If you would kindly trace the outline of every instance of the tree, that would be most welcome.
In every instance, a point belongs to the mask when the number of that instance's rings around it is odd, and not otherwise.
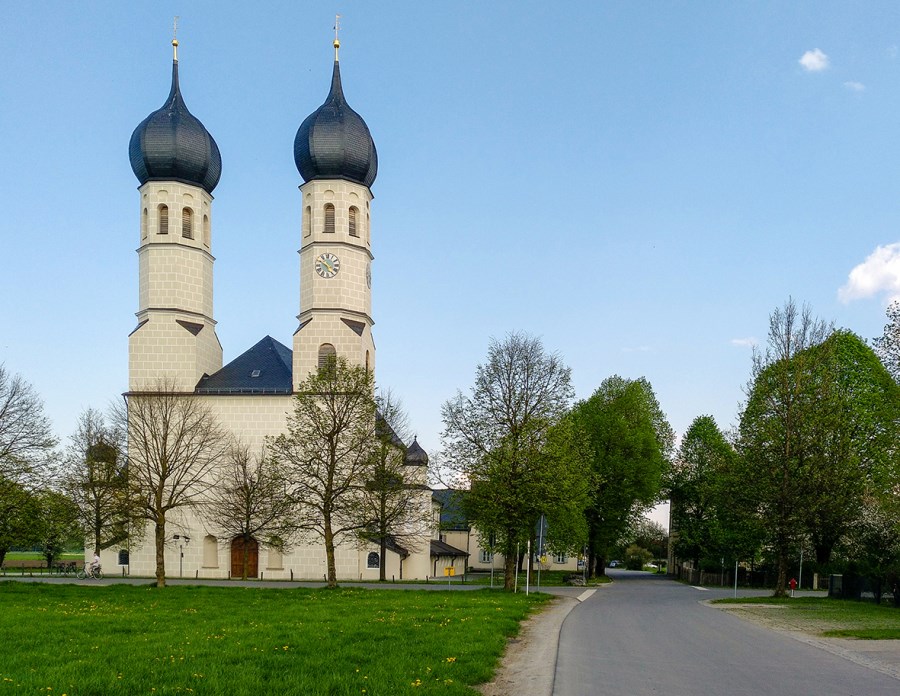
[[[562,421],[573,393],[570,370],[556,353],[547,354],[539,338],[513,332],[503,341],[491,340],[486,363],[477,366],[475,383],[468,397],[460,392],[442,406],[444,429],[442,437],[446,457],[461,479],[468,482],[469,490],[463,500],[468,518],[486,537],[493,536],[505,559],[505,590],[514,588],[517,545],[523,546],[531,537],[542,512],[550,516],[583,497],[584,478],[579,460],[573,456],[568,440],[552,437],[553,427]]]
[[[400,402],[389,390],[376,396],[377,416],[375,446],[372,453],[372,459],[361,494],[360,510],[365,526],[359,530],[362,538],[377,542],[380,548],[379,581],[386,581],[386,552],[390,541],[402,546],[416,546],[420,540],[429,536],[432,518],[430,489],[426,486],[427,472],[421,469],[427,464],[427,455],[415,441],[409,451],[403,443],[409,438],[407,418]],[[408,462],[406,456],[417,453],[422,462]]]
[[[292,495],[297,505],[298,527],[309,536],[321,540],[325,545],[328,587],[337,587],[335,548],[344,538],[355,534],[366,525],[361,513],[361,493],[367,480],[376,442],[374,384],[371,372],[360,366],[352,365],[343,357],[328,361],[300,385],[294,401],[294,409],[287,419],[287,432],[268,441],[269,455],[285,469],[290,482]]]
[[[895,381],[900,382],[900,301],[895,300],[888,306],[886,313],[888,320],[882,335],[873,341],[876,353]]]
[[[79,511],[77,505],[63,493],[45,489],[36,494],[37,516],[35,520],[38,540],[49,569],[52,568],[54,562],[62,552],[72,548],[82,548],[84,539],[79,518]]]
[[[56,440],[52,434],[50,424],[43,411],[43,404],[31,386],[18,375],[12,376],[0,363],[0,477],[14,481],[22,481],[24,477],[35,473],[37,468],[56,445]]]
[[[128,479],[132,495],[138,506],[137,515],[153,525],[156,561],[156,587],[165,587],[165,548],[167,540],[167,525],[173,512],[202,505],[208,492],[216,483],[216,471],[227,446],[225,437],[217,421],[204,403],[191,395],[178,392],[174,383],[160,380],[155,390],[128,394],[126,405],[115,408],[115,426],[127,433]]]
[[[239,442],[233,442],[229,448],[216,485],[210,490],[204,510],[211,525],[227,538],[240,537],[243,542],[242,578],[246,580],[248,572],[248,557],[251,540],[257,540],[259,544],[282,551],[292,542],[297,530],[294,514],[295,505],[290,493],[290,486],[287,472],[281,463],[266,456],[264,452],[254,456],[249,447]]]
[[[572,412],[582,455],[589,466],[591,489],[588,494],[587,520],[588,528],[588,569],[591,576],[605,573],[605,560],[632,521],[658,499],[664,474],[668,467],[674,440],[674,434],[661,409],[649,382],[643,378],[631,380],[613,376],[606,379],[590,398],[575,405]]]
[[[680,557],[692,560],[695,568],[701,567],[701,561],[718,560],[726,556],[733,560],[736,551],[733,539],[726,541],[726,525],[723,519],[724,508],[728,503],[722,495],[723,476],[729,471],[737,454],[711,416],[698,416],[692,423],[684,435],[669,478],[673,540],[676,554]]]
[[[75,432],[72,436],[66,459],[67,467],[64,483],[66,492],[78,507],[81,523],[90,539],[94,553],[99,554],[101,550],[122,542],[134,533],[134,514],[139,505],[130,497],[131,490],[128,485],[127,464],[124,454],[124,432],[107,422],[103,414],[97,410],[89,408],[82,412]]]
[[[783,308],[776,309],[770,317],[768,343],[765,352],[754,351],[751,383],[748,387],[748,398],[740,418],[738,485],[735,489],[735,507],[764,522],[768,542],[775,555],[777,565],[776,596],[784,596],[790,558],[804,528],[804,513],[810,498],[809,485],[817,460],[812,455],[812,444],[816,433],[822,433],[815,422],[815,412],[827,375],[828,351],[810,349],[822,345],[833,329],[813,316],[806,305],[800,310],[790,298]]]
[[[0,477],[0,566],[2,564],[6,554],[12,547],[28,547],[40,542],[35,521],[40,516],[36,498],[33,493],[18,482]]]

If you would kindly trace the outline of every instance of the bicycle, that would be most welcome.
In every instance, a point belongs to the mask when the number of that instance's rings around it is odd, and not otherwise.
[[[99,566],[95,568],[89,565],[85,565],[83,568],[77,571],[76,576],[79,579],[84,579],[88,578],[99,579],[103,578],[101,569]]]

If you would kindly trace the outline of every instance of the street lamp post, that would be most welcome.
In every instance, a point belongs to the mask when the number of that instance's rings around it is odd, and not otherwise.
[[[172,536],[174,540],[179,541],[179,578],[183,577],[183,559],[184,553],[183,554],[184,545],[190,542],[190,537],[185,535],[180,535],[176,534]]]

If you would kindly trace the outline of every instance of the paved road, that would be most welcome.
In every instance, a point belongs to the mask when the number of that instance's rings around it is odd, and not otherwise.
[[[602,696],[607,694],[689,696],[723,694],[730,696],[897,696],[900,692],[899,680],[780,634],[749,623],[700,602],[733,593],[726,591],[702,591],[656,575],[612,571],[616,581],[576,607],[567,617],[561,629],[553,696]]]

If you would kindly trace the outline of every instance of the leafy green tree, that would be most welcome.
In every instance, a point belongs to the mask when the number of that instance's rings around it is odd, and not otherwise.
[[[846,538],[849,554],[863,575],[867,576],[872,582],[872,588],[876,603],[880,603],[883,592],[890,587],[894,588],[895,600],[900,607],[900,592],[896,584],[900,577],[900,501],[897,496],[878,497],[869,495],[865,497],[860,513],[850,524]]]
[[[337,587],[335,547],[345,539],[354,538],[366,525],[361,494],[368,479],[376,445],[376,408],[372,373],[363,367],[352,365],[343,357],[337,357],[310,374],[299,387],[294,402],[294,409],[287,419],[287,432],[268,441],[269,454],[286,472],[297,509],[298,528],[308,536],[321,541],[325,545],[328,587]]]
[[[628,570],[641,570],[652,561],[653,555],[650,550],[642,547],[635,543],[628,546],[625,552],[625,565]]]
[[[556,353],[547,354],[539,338],[513,332],[504,341],[491,341],[486,362],[477,367],[475,383],[468,396],[460,392],[442,406],[444,455],[452,463],[461,479],[469,483],[469,491],[463,500],[468,519],[487,537],[492,537],[505,559],[504,586],[508,591],[514,588],[517,546],[523,549],[532,536],[541,514],[564,517],[563,511],[583,497],[584,477],[582,467],[567,438],[556,437],[554,429],[564,418],[573,393],[570,370]]]
[[[39,516],[39,510],[35,495],[18,482],[0,477],[0,564],[2,564],[6,554],[13,547],[29,547],[39,542],[39,537],[36,522]]]
[[[886,311],[888,322],[885,326],[882,335],[873,341],[876,353],[896,382],[900,383],[900,301],[895,300],[888,307]]]
[[[44,414],[42,402],[30,384],[17,375],[12,375],[0,363],[0,476],[10,481],[24,482],[28,478],[34,478],[56,445],[49,421]]]
[[[822,393],[823,379],[827,379],[828,352],[809,350],[822,344],[831,332],[831,327],[813,317],[808,306],[800,310],[791,299],[783,307],[776,309],[770,317],[768,343],[765,352],[755,351],[747,401],[740,418],[739,433],[739,465],[735,470],[737,480],[735,505],[749,517],[763,521],[768,545],[773,551],[777,566],[776,595],[784,596],[791,556],[796,548],[804,529],[806,507],[810,500],[808,485],[817,461],[812,454],[813,439],[820,430],[814,423],[814,413]]]
[[[735,545],[733,539],[727,539],[727,525],[723,513],[728,504],[722,485],[723,478],[732,467],[737,454],[711,416],[699,416],[693,421],[683,437],[669,477],[669,488],[673,537],[673,546],[678,557],[691,560],[695,568],[699,568],[702,561],[715,560],[717,564],[723,556],[734,561]]]
[[[649,382],[643,378],[631,380],[614,375],[606,379],[590,398],[575,405],[572,412],[579,452],[590,469],[587,515],[589,542],[588,568],[591,575],[605,574],[605,561],[631,522],[658,499],[664,475],[667,471],[674,441],[674,434],[661,409]]]
[[[54,562],[62,552],[75,548],[83,548],[84,538],[80,522],[78,506],[67,495],[51,490],[42,490],[36,494],[36,500],[38,515],[35,520],[38,539],[43,554],[49,568],[53,566]]]

